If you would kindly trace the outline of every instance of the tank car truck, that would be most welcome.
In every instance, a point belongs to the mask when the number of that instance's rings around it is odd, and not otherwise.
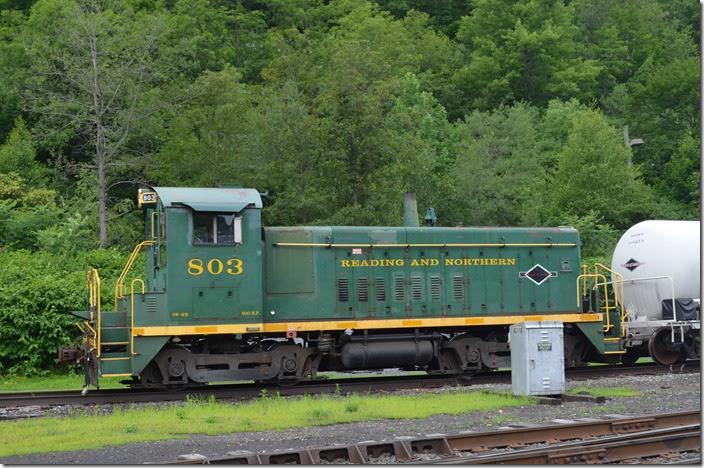
[[[393,368],[463,376],[481,370],[510,366],[508,326],[524,321],[557,320],[564,323],[566,365],[579,365],[589,360],[617,362],[623,353],[623,314],[616,306],[602,271],[589,272],[580,265],[580,238],[574,228],[446,227],[420,226],[414,196],[404,206],[404,227],[320,226],[262,227],[260,194],[254,189],[153,187],[139,191],[139,205],[145,209],[146,238],[135,247],[115,285],[115,303],[101,303],[101,278],[94,268],[88,274],[88,310],[74,313],[83,320],[84,338],[80,347],[61,350],[61,359],[80,362],[86,371],[86,385],[98,385],[100,376],[123,376],[134,387],[196,386],[217,381],[295,382],[316,377],[317,372]],[[142,251],[146,257],[146,277],[132,279],[131,269]]]
[[[700,329],[700,221],[690,221],[648,220],[634,225],[623,234],[614,251],[612,262],[612,279],[617,295],[617,300],[623,303],[627,318],[625,325],[627,353],[623,357],[624,361],[632,362],[642,356],[651,356],[654,361],[663,365],[670,365],[689,359],[699,359],[701,350]]]

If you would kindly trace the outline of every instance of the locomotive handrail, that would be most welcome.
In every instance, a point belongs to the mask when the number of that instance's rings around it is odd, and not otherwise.
[[[89,308],[90,320],[93,321],[94,319],[94,312],[100,308],[100,278],[98,272],[95,268],[88,271],[86,279],[89,296]]]
[[[619,301],[619,291],[620,293],[620,297],[623,298],[623,285],[624,284],[620,283],[620,292],[617,288],[613,281],[611,282],[614,292],[615,306],[620,306],[620,326],[621,324],[620,334],[623,338],[625,335],[625,309],[623,305],[623,300]],[[608,267],[600,263],[595,263],[595,272],[598,272],[598,269],[601,268],[612,274],[612,277],[620,278],[623,279],[623,277],[620,273],[615,271]],[[605,294],[608,294],[608,288],[607,284],[610,284],[605,282],[604,286],[605,290]]]
[[[100,357],[101,325],[101,300],[100,289],[101,283],[98,271],[94,267],[87,272],[87,283],[89,295],[89,304],[90,322],[93,322],[94,318],[94,310],[97,317],[97,332],[86,322],[84,322],[88,328],[92,331],[95,342],[93,343],[96,350],[96,357]]]
[[[115,309],[117,312],[118,306],[118,300],[126,294],[126,289],[124,286],[124,281],[138,255],[143,247],[152,245],[157,242],[153,240],[146,240],[136,245],[133,250],[125,265],[121,274],[119,277],[115,286]]]
[[[134,353],[134,332],[133,334],[134,326],[134,286],[136,282],[141,283],[142,294],[145,294],[145,285],[144,281],[138,278],[134,278],[131,283],[131,316],[130,339],[130,355],[136,355],[139,353]]]
[[[316,247],[339,248],[354,248],[363,247],[372,248],[377,247],[384,248],[401,247],[405,248],[416,247],[442,247],[440,248],[449,247],[575,247],[576,243],[438,243],[416,244],[405,243],[403,244],[393,244],[351,243],[342,243],[338,244],[332,243],[310,243],[288,242],[276,242],[271,245],[278,247]]]
[[[158,213],[155,209],[151,214],[151,218],[150,222],[151,224],[151,240],[155,241],[157,239],[155,231],[155,217],[156,217]]]
[[[603,274],[595,273],[586,273],[578,276],[576,280],[577,290],[577,305],[580,306],[580,281],[589,278],[594,278],[595,280],[594,288],[598,288],[598,286],[606,284],[606,278]],[[605,302],[605,307],[606,323],[604,326],[604,331],[608,332],[613,326],[610,321],[609,313],[610,309],[608,297],[608,290],[605,286],[604,296]],[[598,278],[602,279],[604,283],[598,283]],[[585,289],[586,292],[586,286]]]

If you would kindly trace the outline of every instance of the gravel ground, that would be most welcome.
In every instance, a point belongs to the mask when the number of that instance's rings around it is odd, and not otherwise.
[[[405,436],[415,437],[438,433],[449,434],[464,431],[486,431],[513,424],[544,424],[556,419],[567,419],[599,417],[609,414],[632,416],[672,411],[700,409],[701,400],[700,373],[617,377],[594,380],[568,381],[567,388],[584,385],[592,387],[627,386],[641,391],[643,396],[612,398],[601,404],[582,402],[571,402],[560,405],[540,405],[510,408],[486,413],[477,412],[460,415],[437,415],[426,419],[365,422],[323,426],[274,432],[243,432],[217,436],[194,435],[190,439],[131,444],[92,450],[50,453],[0,458],[0,464],[132,464],[174,461],[181,454],[197,453],[207,456],[221,456],[230,451],[243,450],[258,452],[319,447],[372,440],[382,440]],[[465,390],[491,389],[501,391],[510,390],[510,385],[476,385]],[[445,389],[435,389],[430,392],[449,391]],[[397,393],[415,393],[405,390]]]

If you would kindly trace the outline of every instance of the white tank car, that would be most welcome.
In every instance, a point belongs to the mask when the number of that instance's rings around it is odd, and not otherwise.
[[[618,301],[623,303],[627,316],[626,358],[633,360],[648,353],[657,362],[667,365],[688,358],[698,358],[698,340],[699,320],[696,314],[685,320],[674,321],[671,313],[663,318],[663,300],[682,299],[693,299],[687,307],[697,309],[700,296],[700,221],[647,220],[635,225],[626,231],[619,241],[613,253],[611,268],[623,277],[623,298],[616,287]],[[618,275],[612,275],[612,280],[618,283]]]
[[[624,280],[623,290],[625,307],[631,320],[662,320],[662,300],[676,298],[700,298],[700,221],[690,221],[648,220],[635,225],[626,231],[619,241],[614,251],[611,268],[622,275]]]

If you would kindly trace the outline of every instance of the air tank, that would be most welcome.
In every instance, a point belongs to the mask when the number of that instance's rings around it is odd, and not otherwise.
[[[643,321],[662,320],[662,300],[676,298],[700,298],[700,221],[647,220],[634,225],[623,234],[614,251],[611,268],[623,276],[623,302],[630,320]],[[616,281],[616,277],[611,278]]]

